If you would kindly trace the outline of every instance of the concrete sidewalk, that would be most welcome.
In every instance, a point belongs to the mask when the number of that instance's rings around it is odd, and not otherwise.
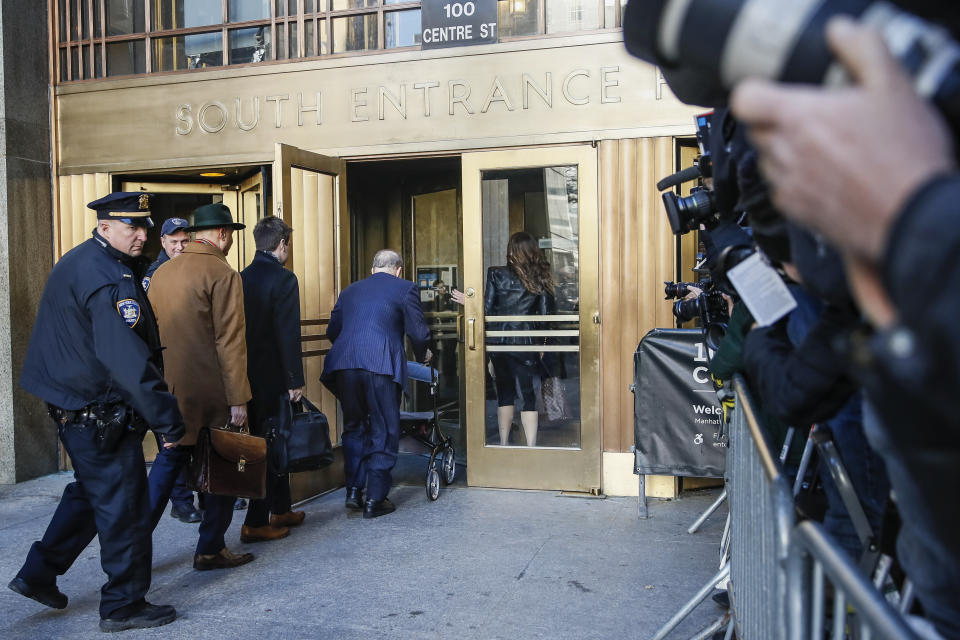
[[[344,511],[342,489],[304,504],[307,520],[284,540],[253,545],[240,545],[239,530],[244,514],[238,511],[226,539],[229,547],[256,553],[255,562],[233,570],[196,572],[191,567],[197,527],[164,516],[154,536],[154,571],[150,602],[175,605],[179,620],[158,629],[124,632],[122,638],[203,638],[298,639],[302,638],[573,639],[649,638],[717,569],[717,549],[726,509],[721,510],[693,537],[684,530],[716,498],[717,491],[692,492],[673,502],[651,502],[651,519],[637,520],[635,498],[586,499],[562,497],[554,492],[490,490],[457,486],[442,489],[439,501],[429,503],[422,486],[411,483],[396,487],[390,496],[398,504],[398,512],[372,521]],[[99,546],[95,540],[58,584],[71,600],[65,611],[50,610],[7,589],[0,589],[0,639],[104,638],[97,629],[99,589],[105,578],[99,564]],[[70,474],[58,474],[13,486],[0,486],[0,587],[16,575],[31,543],[42,535]],[[722,613],[708,598],[671,638],[689,637]]]

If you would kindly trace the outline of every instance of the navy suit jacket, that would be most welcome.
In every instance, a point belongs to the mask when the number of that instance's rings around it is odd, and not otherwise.
[[[304,387],[300,334],[300,308],[297,276],[282,265],[272,254],[257,251],[251,264],[240,273],[244,292],[244,307],[246,322],[247,372],[252,394],[251,408],[256,421],[260,422],[283,406],[279,399],[286,396],[288,389]]]
[[[416,284],[387,273],[378,272],[347,287],[340,295],[332,312],[326,335],[333,344],[325,360],[322,380],[331,389],[335,388],[335,371],[350,369],[361,369],[378,374],[391,376],[398,384],[405,386],[407,375],[407,359],[403,341],[404,333],[410,338],[416,359],[422,360],[430,338],[430,333],[424,318]]]

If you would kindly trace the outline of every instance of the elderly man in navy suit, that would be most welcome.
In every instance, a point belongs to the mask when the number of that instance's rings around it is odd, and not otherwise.
[[[404,333],[410,338],[416,359],[428,362],[432,355],[428,345],[430,334],[424,318],[416,285],[400,278],[404,262],[398,253],[385,249],[375,254],[370,276],[347,287],[340,295],[331,315],[326,337],[333,343],[325,361],[322,381],[337,395],[343,411],[344,425],[342,437],[347,508],[363,510],[363,518],[374,518],[394,512],[396,506],[387,498],[391,485],[391,471],[396,462],[400,435],[400,400],[407,376]]]

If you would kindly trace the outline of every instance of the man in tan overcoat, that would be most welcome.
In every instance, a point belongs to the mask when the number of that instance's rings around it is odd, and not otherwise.
[[[179,257],[162,265],[154,274],[148,295],[157,317],[164,352],[165,378],[170,390],[176,397],[186,425],[185,437],[176,442],[165,442],[153,464],[149,479],[151,505],[155,525],[162,515],[179,471],[187,464],[201,428],[223,426],[229,422],[239,426],[247,423],[246,403],[252,398],[247,375],[247,360],[242,279],[225,258],[233,243],[233,232],[246,226],[233,221],[229,209],[220,203],[201,206],[193,212],[193,225],[187,230],[196,232],[195,241],[188,243]],[[232,520],[234,498],[207,494],[193,566],[199,570],[235,567],[253,560],[252,553],[235,554],[225,547],[224,535]]]

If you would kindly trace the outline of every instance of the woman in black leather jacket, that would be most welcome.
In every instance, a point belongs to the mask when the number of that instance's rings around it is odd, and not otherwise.
[[[485,291],[485,316],[524,316],[553,314],[555,309],[553,280],[550,266],[534,238],[526,232],[517,232],[510,237],[507,248],[507,266],[488,268]],[[489,354],[494,373],[498,402],[498,423],[501,445],[507,444],[513,417],[518,385],[522,396],[521,422],[526,438],[527,446],[536,446],[538,423],[533,377],[541,372],[540,351],[494,351]],[[526,321],[490,322],[486,331],[515,331],[536,329],[540,323]],[[535,345],[544,343],[543,338],[522,337],[487,337],[487,345]]]

